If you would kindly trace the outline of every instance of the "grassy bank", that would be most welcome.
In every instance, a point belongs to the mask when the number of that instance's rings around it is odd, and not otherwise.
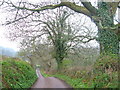
[[[24,61],[20,60],[16,58],[8,58],[4,59],[4,60],[0,62],[2,65],[2,88],[27,88],[31,87],[31,86],[35,81],[37,78],[37,77],[34,70],[30,65],[30,64]]]
[[[90,87],[85,83],[84,84],[84,80],[79,78],[72,78],[66,75],[60,74],[55,74],[51,75],[43,73],[42,74],[46,77],[56,77],[63,80],[68,84],[72,86],[73,88],[94,88],[92,86]]]
[[[89,71],[80,70],[82,71],[77,71],[73,70],[71,71],[67,71],[67,70],[61,73],[59,72],[54,73],[50,75],[43,73],[43,75],[47,77],[50,76],[57,77],[63,80],[64,80],[74,88],[119,88],[120,82],[118,80],[118,70],[119,72],[118,68],[119,66],[118,59],[117,57],[113,55],[109,56],[105,55],[107,56],[103,56],[101,55],[98,59],[94,65],[92,70],[88,72]]]
[[[106,73],[102,75],[101,73],[101,76],[97,75],[99,76],[94,76],[94,77],[90,79],[85,79],[88,77],[84,78],[73,78],[66,75],[60,74],[51,74],[51,75],[43,73],[44,76],[47,77],[56,77],[63,80],[73,87],[74,88],[118,88],[118,81],[116,81],[117,76],[118,73],[117,72],[113,74],[115,75],[113,76],[116,76],[114,79],[115,80],[109,81],[109,78],[112,77],[107,74]]]

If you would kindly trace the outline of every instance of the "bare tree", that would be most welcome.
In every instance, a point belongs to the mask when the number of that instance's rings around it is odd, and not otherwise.
[[[52,57],[50,53],[51,53],[51,49],[48,45],[38,44],[37,46],[37,44],[30,47],[22,48],[21,48],[18,54],[18,56],[24,60],[29,61],[31,65],[35,68],[36,65],[40,65],[42,69],[44,69],[46,71],[52,70],[56,68],[56,65],[54,57],[53,59]]]
[[[24,38],[22,44],[22,45],[24,49],[27,44],[27,48],[31,47],[32,45],[32,50],[33,52],[35,48],[35,50],[36,54],[40,55],[41,52],[38,47],[39,44],[37,43],[45,43],[43,44],[47,43],[45,44],[50,45],[54,48],[53,51],[52,56],[55,58],[58,65],[58,69],[59,71],[62,66],[62,63],[63,59],[67,56],[68,52],[70,52],[71,49],[75,50],[74,48],[81,43],[86,43],[90,41],[95,39],[95,37],[93,37],[89,34],[91,33],[83,33],[86,35],[82,35],[79,31],[80,27],[82,29],[87,29],[89,32],[89,30],[86,26],[82,25],[78,28],[79,29],[75,28],[74,24],[72,25],[71,26],[69,19],[71,18],[69,18],[71,14],[70,12],[70,14],[66,11],[62,10],[59,10],[59,14],[55,13],[55,17],[54,18],[50,17],[45,21],[37,19],[32,19],[32,21],[39,22],[41,25],[41,22],[43,26],[40,31],[42,30],[42,33],[37,33],[35,37],[34,35],[29,38],[28,39]],[[44,36],[44,41],[45,41],[47,42],[43,42],[42,38],[43,34]],[[29,33],[31,33],[30,31]],[[33,31],[32,33],[34,33]],[[41,39],[42,41],[40,41]]]
[[[96,39],[99,41],[101,48],[101,52],[103,52],[107,54],[111,53],[116,54],[120,53],[119,52],[119,45],[120,37],[119,39],[120,33],[119,33],[120,31],[117,24],[116,26],[113,21],[114,20],[114,16],[116,13],[117,8],[119,4],[119,0],[118,0],[114,2],[105,2],[101,0],[99,0],[98,5],[99,6],[95,7],[87,0],[80,0],[79,3],[75,2],[71,2],[67,0],[60,0],[60,1],[50,4],[51,3],[46,4],[40,3],[42,4],[33,4],[26,2],[18,2],[18,4],[15,4],[10,1],[6,1],[7,5],[17,12],[16,15],[17,17],[20,11],[23,12],[24,12],[24,17],[15,18],[12,22],[20,21],[22,19],[26,18],[32,14],[34,13],[38,13],[40,14],[46,10],[55,9],[59,7],[64,7],[64,6],[69,8],[78,13],[79,13],[83,14],[92,19],[94,23],[98,26],[99,31],[98,33],[99,39]],[[11,22],[8,22],[8,24],[11,23]],[[82,5],[80,4],[81,2],[82,4]]]

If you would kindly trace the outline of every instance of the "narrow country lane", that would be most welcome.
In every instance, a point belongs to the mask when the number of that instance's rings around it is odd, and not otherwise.
[[[59,79],[54,77],[46,77],[46,78],[42,76],[39,69],[37,67],[36,71],[36,75],[37,73],[38,79],[37,80],[31,88],[31,89],[40,88],[44,88],[42,89],[47,88],[53,88],[54,90],[59,88],[63,88],[65,90],[73,90],[73,88],[62,80]]]

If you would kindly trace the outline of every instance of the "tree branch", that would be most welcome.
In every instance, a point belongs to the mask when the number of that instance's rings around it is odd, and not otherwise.
[[[37,10],[37,12],[49,9],[54,9],[58,7],[62,6],[62,3],[55,5],[47,5],[37,9],[31,9],[24,6],[25,7],[20,7],[15,5],[12,3],[11,2],[12,6],[13,7],[14,7],[18,9],[20,9],[32,11],[36,12]]]
[[[4,0],[2,1],[0,1],[1,2],[0,6],[2,6],[4,4]]]
[[[117,11],[117,7],[118,7],[120,2],[107,2],[108,6],[109,4],[110,9],[110,13],[113,15],[115,15],[116,11]]]
[[[40,8],[35,9],[31,9],[24,6],[25,7],[20,7],[15,5],[12,3],[11,2],[12,6],[13,7],[14,7],[18,9],[29,10],[29,11],[38,12],[49,9],[54,9],[58,7],[64,6],[68,7],[76,12],[81,13],[90,17],[91,17],[91,13],[84,7],[77,5],[71,2],[61,2],[60,4],[54,5],[47,5]]]
[[[68,7],[76,12],[81,13],[90,17],[91,17],[91,14],[85,7],[77,5],[73,3],[69,2],[62,2],[63,6],[64,6]]]
[[[98,12],[96,8],[93,6],[92,5],[88,0],[80,0],[82,4],[83,4],[85,8],[91,12],[91,14],[96,15],[97,15],[97,11]]]
[[[99,26],[100,31],[102,29],[103,30],[107,30],[112,31],[118,36],[119,42],[120,40],[120,24],[119,23],[117,24],[112,27],[105,27]]]
[[[96,39],[89,36],[79,35],[78,36],[74,36],[74,37],[70,39],[73,40],[77,38],[83,38],[86,39],[84,38],[91,40]]]
[[[34,12],[31,13],[25,16],[12,21],[8,21],[5,25],[8,25],[20,20],[28,17],[34,13]]]

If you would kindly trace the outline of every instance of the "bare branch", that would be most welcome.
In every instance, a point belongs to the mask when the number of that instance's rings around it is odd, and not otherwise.
[[[8,22],[4,25],[8,25],[14,23],[15,23],[15,22],[28,17],[34,13],[34,12],[31,13],[23,17],[17,19],[15,18],[17,20],[10,21],[6,21]]]
[[[2,1],[0,1],[1,2],[0,6],[2,6],[4,4],[4,0]]]
[[[78,35],[79,36],[75,36],[72,38],[70,39],[73,40],[77,38],[84,38],[89,39],[89,41],[94,39],[96,38],[91,38],[90,36]]]
[[[15,5],[12,3],[11,2],[12,6],[13,7],[14,7],[18,9],[29,10],[29,11],[38,12],[49,9],[54,9],[59,7],[64,6],[68,7],[76,12],[81,13],[90,17],[91,17],[91,12],[88,11],[85,7],[77,5],[71,2],[61,2],[60,4],[52,5],[48,5],[35,9],[31,9],[24,6],[25,7],[20,7]]]
[[[31,9],[24,6],[25,7],[20,7],[15,5],[12,3],[11,2],[12,6],[13,7],[14,7],[18,9],[28,10],[31,11],[36,12],[37,10],[37,12],[49,9],[54,9],[58,7],[63,6],[62,3],[55,5],[47,5],[37,9]]]

